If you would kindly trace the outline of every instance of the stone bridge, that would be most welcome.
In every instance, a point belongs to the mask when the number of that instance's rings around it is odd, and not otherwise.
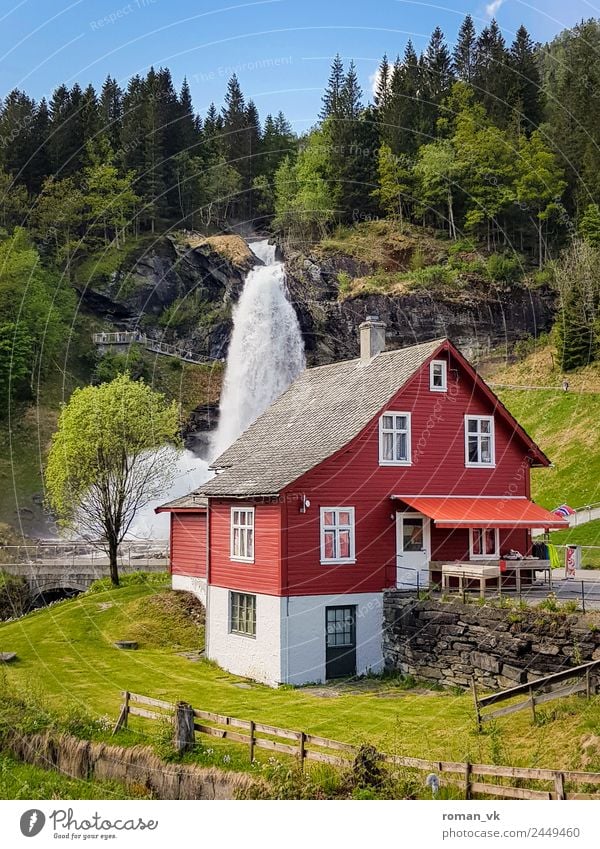
[[[52,541],[32,545],[0,546],[0,570],[24,577],[29,584],[34,605],[39,601],[56,599],[83,592],[95,581],[109,576],[109,560],[97,543]],[[119,550],[119,571],[122,575],[139,571],[160,573],[169,570],[169,544],[167,540],[152,540],[141,542],[123,542]]]

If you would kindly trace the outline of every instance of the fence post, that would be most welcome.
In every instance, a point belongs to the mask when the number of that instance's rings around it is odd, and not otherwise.
[[[584,580],[581,581],[582,593],[582,612],[585,613],[585,597]]]
[[[249,749],[250,763],[254,762],[255,737],[255,722],[250,720],[250,726],[249,730],[250,734]]]
[[[532,714],[532,720],[535,725],[536,719],[535,698],[534,696],[533,689],[530,685],[529,690],[530,702]]]
[[[472,799],[471,787],[472,765],[469,761],[465,765],[465,799],[468,800]]]
[[[561,772],[557,772],[555,775],[555,789],[557,800],[565,800],[566,798],[565,790],[564,785],[564,774]]]
[[[477,728],[478,732],[482,731],[481,730],[481,718],[478,699],[477,694],[474,675],[471,678],[471,689],[473,697],[476,716]]]
[[[306,736],[305,732],[300,732],[299,745],[299,754],[301,770],[305,769],[304,768],[305,754]]]
[[[177,753],[181,753],[189,751],[194,748],[195,742],[194,715],[192,706],[187,703],[180,701],[176,706],[174,720],[174,742]]]
[[[122,728],[126,728],[128,720],[130,695],[129,691],[123,691],[123,701],[119,715],[113,731],[113,735],[117,733]]]

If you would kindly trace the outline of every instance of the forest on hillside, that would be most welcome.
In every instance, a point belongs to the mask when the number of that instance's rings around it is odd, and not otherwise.
[[[132,77],[124,88],[110,75],[99,92],[91,85],[60,85],[47,103],[16,89],[5,96],[0,107],[0,388],[3,398],[27,397],[66,338],[76,309],[72,278],[84,257],[111,247],[124,247],[142,236],[182,228],[216,232],[237,224],[274,232],[284,240],[305,248],[338,226],[385,217],[405,226],[422,225],[470,248],[500,255],[496,274],[510,276],[516,266],[540,269],[541,279],[557,287],[563,301],[557,329],[566,369],[596,357],[600,284],[596,281],[600,238],[600,114],[595,105],[600,86],[600,22],[588,20],[544,45],[535,44],[523,26],[509,45],[495,20],[478,32],[471,17],[466,16],[451,49],[438,27],[419,56],[410,40],[401,56],[381,59],[372,103],[362,93],[354,63],[335,58],[324,93],[321,112],[310,131],[297,138],[283,112],[261,118],[254,103],[246,98],[235,75],[229,80],[221,110],[213,103],[204,115],[196,114],[186,79],[178,91],[167,68]]]

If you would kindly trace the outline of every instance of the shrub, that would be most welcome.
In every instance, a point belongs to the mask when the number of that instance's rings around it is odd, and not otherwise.
[[[339,294],[342,297],[350,293],[352,284],[352,279],[349,273],[344,271],[340,271],[337,275],[338,288]]]
[[[493,282],[500,282],[515,283],[523,276],[523,260],[519,255],[510,256],[499,254],[492,254],[488,259],[486,263],[486,276]]]
[[[31,601],[31,593],[28,584],[24,578],[0,571],[0,621],[22,616],[29,608]]]
[[[416,285],[423,288],[428,288],[437,289],[445,287],[449,285],[455,281],[455,275],[449,267],[444,265],[432,265],[419,271],[413,276],[413,280]]]

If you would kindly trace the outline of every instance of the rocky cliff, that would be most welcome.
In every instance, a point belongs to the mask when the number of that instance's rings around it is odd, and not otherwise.
[[[474,275],[458,290],[446,290],[442,287],[429,287],[403,293],[366,293],[348,297],[341,296],[340,281],[345,276],[351,279],[359,278],[374,271],[370,265],[343,253],[337,253],[326,257],[286,250],[289,294],[297,311],[307,346],[307,358],[310,364],[319,364],[358,356],[358,326],[369,314],[377,314],[387,325],[388,346],[399,347],[446,336],[450,337],[467,356],[476,360],[495,348],[512,345],[521,338],[549,331],[553,323],[555,296],[548,287],[530,288],[522,284],[506,284],[492,285]]]

